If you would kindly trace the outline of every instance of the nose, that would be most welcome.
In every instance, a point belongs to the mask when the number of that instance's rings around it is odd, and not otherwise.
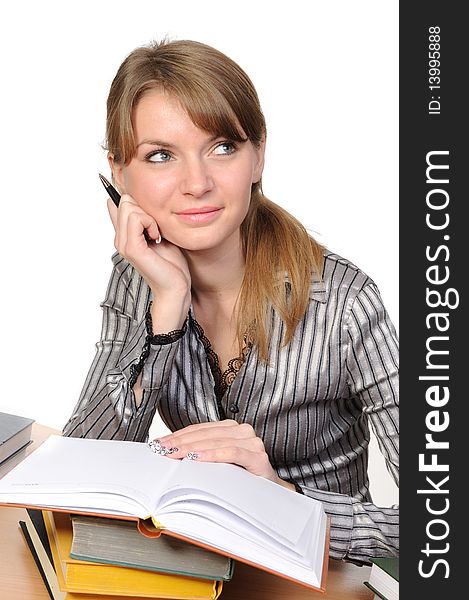
[[[204,161],[198,158],[195,158],[185,163],[180,185],[182,194],[187,194],[198,198],[202,196],[213,188],[213,180],[208,168]]]

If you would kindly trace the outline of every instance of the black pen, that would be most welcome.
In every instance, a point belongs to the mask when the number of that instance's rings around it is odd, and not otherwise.
[[[111,183],[101,174],[98,175],[103,185],[110,197],[114,204],[118,207],[120,202],[121,196]],[[153,240],[148,234],[147,230],[144,230],[144,236],[147,242],[149,243],[153,241],[158,245],[161,241],[161,234],[158,240]]]
[[[112,200],[116,206],[117,208],[119,205],[120,199],[121,197],[117,190],[114,187],[102,174],[99,174],[99,177],[104,187]]]

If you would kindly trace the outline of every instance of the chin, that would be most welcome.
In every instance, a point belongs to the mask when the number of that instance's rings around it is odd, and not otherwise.
[[[163,232],[163,237],[168,241],[179,247],[181,250],[189,252],[200,252],[212,250],[220,248],[226,244],[232,243],[236,238],[236,243],[238,243],[238,235],[235,239],[232,234],[220,235],[219,230],[215,236],[213,231],[209,232],[208,230],[204,231],[201,229],[197,231],[188,231],[178,235],[171,235],[165,236]]]
[[[189,232],[185,234],[170,234],[166,235],[164,231],[161,231],[163,238],[167,241],[183,250],[192,251],[208,249],[213,246],[213,240],[210,240],[204,236],[199,235],[195,236]]]
[[[183,243],[177,244],[180,249],[187,252],[201,252],[213,250],[219,246],[219,244],[213,243],[192,242],[186,239]]]

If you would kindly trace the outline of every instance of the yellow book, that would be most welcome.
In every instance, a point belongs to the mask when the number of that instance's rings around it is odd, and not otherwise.
[[[86,562],[70,558],[70,551],[72,540],[72,532],[69,514],[43,511],[44,519],[59,583],[60,588],[64,591],[80,594],[92,594],[149,598],[191,600],[217,600],[222,590],[222,582],[204,579],[199,579],[149,571],[145,571],[105,564]]]
[[[58,575],[50,563],[49,558],[43,546],[42,538],[38,537],[37,532],[34,525],[28,516],[26,522],[19,522],[29,548],[36,563],[43,568],[39,571],[49,592],[53,600],[97,600],[96,594],[85,594],[61,591],[59,583],[59,578],[63,586],[63,577],[61,571],[59,570],[60,575]],[[106,595],[105,600],[141,600],[141,597],[131,596],[114,596]]]

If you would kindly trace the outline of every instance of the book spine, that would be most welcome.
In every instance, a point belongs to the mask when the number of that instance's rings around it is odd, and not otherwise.
[[[49,584],[46,574],[41,564],[35,548],[31,538],[24,521],[19,521],[20,527],[29,549],[32,555],[37,567],[51,600],[54,600],[54,596],[50,585]]]

